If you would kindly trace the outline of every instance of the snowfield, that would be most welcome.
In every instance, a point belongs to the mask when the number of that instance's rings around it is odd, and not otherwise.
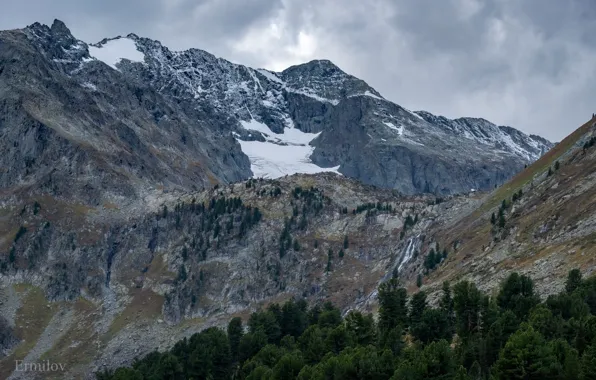
[[[100,47],[96,47],[89,45],[89,54],[93,57],[103,62],[117,70],[116,64],[124,58],[133,62],[143,62],[145,57],[144,54],[137,50],[135,42],[128,38],[120,38],[118,39],[110,40]]]
[[[271,178],[277,178],[298,173],[311,174],[322,172],[333,172],[338,173],[339,166],[331,168],[323,168],[314,164],[310,159],[315,148],[308,144],[321,133],[306,133],[292,127],[286,128],[283,134],[275,134],[264,124],[253,119],[249,121],[241,121],[243,128],[262,133],[267,141],[266,142],[237,140],[240,144],[243,152],[248,156],[251,163],[251,168],[254,177]]]

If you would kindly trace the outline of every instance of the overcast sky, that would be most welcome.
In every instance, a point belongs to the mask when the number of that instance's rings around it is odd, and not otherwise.
[[[173,50],[200,48],[237,63],[276,70],[314,59],[330,59],[346,72],[363,79],[387,98],[409,109],[423,110],[453,118],[464,116],[483,117],[498,124],[508,125],[558,141],[591,117],[596,110],[596,1],[592,0],[103,0],[0,0],[0,29],[20,28],[37,21],[50,25],[55,17],[64,21],[77,38],[90,42],[131,32],[160,41]]]

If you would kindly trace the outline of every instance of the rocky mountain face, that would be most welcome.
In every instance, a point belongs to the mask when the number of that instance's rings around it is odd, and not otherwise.
[[[279,73],[237,65],[197,49],[174,53],[158,42],[131,35],[127,37],[104,41],[94,46],[92,53],[102,58],[115,42],[127,41],[131,48],[142,53],[129,52],[137,61],[122,61],[114,65],[140,85],[148,83],[152,88],[184,105],[186,112],[192,115],[198,107],[209,107],[228,115],[240,123],[230,123],[228,129],[239,139],[243,151],[250,157],[254,176],[273,177],[296,172],[314,172],[330,169],[379,187],[393,188],[407,194],[426,192],[444,194],[468,191],[472,189],[488,189],[503,182],[552,147],[551,142],[536,136],[528,136],[512,128],[496,126],[484,120],[464,119],[450,120],[424,112],[413,113],[387,100],[363,81],[345,73],[329,61],[319,60],[291,67]],[[280,160],[279,156],[289,156],[291,161]],[[291,165],[300,160],[304,165]]]
[[[35,24],[23,30],[0,32],[0,262],[0,378],[30,378],[31,374],[12,373],[14,360],[61,362],[68,368],[60,377],[91,378],[96,370],[130,363],[137,355],[170,347],[178,340],[208,326],[219,325],[235,315],[245,317],[257,308],[297,296],[313,303],[331,300],[346,311],[352,308],[375,311],[377,285],[395,275],[413,290],[419,273],[430,291],[444,279],[471,278],[488,288],[509,268],[543,268],[540,290],[549,293],[570,264],[590,271],[593,225],[590,212],[594,150],[582,148],[594,133],[589,123],[503,187],[489,194],[479,192],[463,195],[403,195],[423,191],[449,193],[494,186],[529,161],[538,158],[551,143],[514,130],[471,119],[426,121],[434,116],[421,112],[413,113],[383,99],[378,92],[326,61],[316,61],[275,73],[238,66],[199,50],[171,52],[159,43],[132,35],[91,46],[75,39],[64,25],[57,21],[51,27]],[[490,214],[522,187],[524,195],[504,211],[505,227],[491,225]],[[427,270],[431,251],[442,253]],[[259,174],[277,178],[247,179]],[[555,214],[560,204],[565,213]]]
[[[51,28],[37,24],[26,29],[0,32],[0,146],[1,188],[3,192],[36,191],[78,200],[93,205],[112,200],[122,202],[141,198],[146,190],[158,186],[187,189],[208,187],[215,183],[237,181],[248,177],[250,162],[232,137],[219,131],[222,121],[211,115],[186,115],[179,105],[147,87],[138,87],[124,77],[121,72],[89,57],[87,46],[73,38],[62,22],[56,22]]]
[[[375,186],[394,189],[406,194],[428,193],[447,194],[490,189],[503,182],[552,147],[551,143],[537,136],[528,136],[512,128],[496,126],[484,120],[466,119],[450,120],[423,112],[413,113],[387,100],[363,81],[345,73],[329,61],[319,60],[291,67],[279,73],[234,64],[197,48],[175,53],[158,42],[131,34],[90,45],[76,39],[62,22],[57,21],[50,27],[34,24],[22,30],[2,32],[3,125],[2,134],[4,144],[22,144],[26,146],[3,146],[3,167],[10,171],[2,180],[3,188],[42,182],[58,194],[65,193],[66,176],[76,172],[82,180],[79,186],[69,186],[88,202],[98,203],[101,192],[108,188],[111,198],[141,197],[146,188],[157,185],[188,190],[203,188],[212,183],[228,183],[252,177],[276,178],[287,174],[335,171]],[[50,162],[56,165],[68,162],[72,167],[44,166]],[[7,128],[17,123],[21,128]]]
[[[3,233],[0,242],[0,316],[7,320],[19,342],[0,362],[3,378],[11,372],[14,360],[36,361],[42,358],[67,364],[71,375],[89,374],[100,368],[130,363],[133,358],[156,348],[165,349],[183,337],[208,326],[220,324],[232,315],[243,316],[261,306],[293,297],[303,297],[312,303],[332,300],[345,309],[356,308],[369,310],[375,307],[375,292],[379,283],[396,275],[410,273],[409,266],[430,241],[424,230],[432,224],[442,225],[473,205],[475,201],[466,197],[454,197],[441,202],[430,196],[402,197],[389,190],[381,190],[333,173],[320,173],[315,175],[296,175],[276,180],[252,180],[197,192],[162,192],[142,208],[109,204],[91,207],[49,196],[4,200],[0,209],[0,229]]]

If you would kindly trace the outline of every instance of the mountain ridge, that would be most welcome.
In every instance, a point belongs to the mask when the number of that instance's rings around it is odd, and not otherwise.
[[[133,33],[124,37],[120,36],[89,45],[95,53],[110,45],[111,41],[129,39],[135,43],[135,51],[142,53],[143,57],[136,56],[132,61],[120,61],[118,70],[139,86],[147,86],[180,104],[191,118],[198,118],[195,109],[208,107],[229,121],[218,130],[231,133],[240,143],[242,152],[248,155],[253,163],[253,175],[276,176],[294,173],[282,169],[288,162],[278,162],[273,158],[286,155],[306,165],[289,165],[307,172],[333,170],[377,186],[394,188],[406,194],[426,191],[443,193],[466,192],[472,189],[489,189],[510,177],[523,166],[537,158],[552,145],[547,140],[526,135],[516,130],[505,130],[492,124],[492,139],[466,139],[466,134],[448,133],[454,153],[442,155],[435,153],[443,148],[445,124],[453,131],[463,118],[452,120],[430,117],[424,118],[388,100],[363,81],[344,72],[329,60],[315,60],[288,68],[278,73],[235,64],[200,49],[191,49],[177,52],[171,51],[158,41],[140,37]],[[415,165],[433,166],[440,162],[448,167],[455,161],[466,161],[465,157],[478,155],[488,161],[499,162],[492,168],[480,168],[475,163],[457,164],[455,172],[461,173],[454,182],[442,184],[441,172],[417,169]],[[281,150],[276,143],[276,135],[293,128],[304,133],[321,133],[319,140],[301,141],[302,149]],[[372,149],[379,151],[385,161],[397,165],[399,169],[388,173],[379,162],[382,157],[368,157],[364,152]],[[343,130],[347,123],[356,123],[357,128],[367,130],[357,142]],[[355,114],[351,120],[345,120],[351,106],[367,110],[368,115]],[[262,124],[257,131],[244,128],[242,122],[256,126],[254,122]],[[457,137],[463,140],[462,154],[456,154]],[[402,164],[402,153],[419,163]],[[380,131],[380,127],[398,132],[390,133]],[[431,145],[426,151],[416,148],[424,145]],[[485,152],[487,147],[496,150],[494,154]],[[258,154],[270,150],[274,152],[264,156]],[[111,61],[106,63],[114,68],[117,64]],[[356,101],[355,97],[364,97],[365,101]],[[438,119],[442,125],[435,125]],[[388,150],[387,145],[395,146]]]

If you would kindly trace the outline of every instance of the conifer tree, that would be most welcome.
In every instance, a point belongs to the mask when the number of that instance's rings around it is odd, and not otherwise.
[[[569,294],[573,293],[576,289],[580,287],[582,283],[582,275],[580,270],[578,269],[574,269],[569,272],[566,283],[565,288],[566,292]]]

